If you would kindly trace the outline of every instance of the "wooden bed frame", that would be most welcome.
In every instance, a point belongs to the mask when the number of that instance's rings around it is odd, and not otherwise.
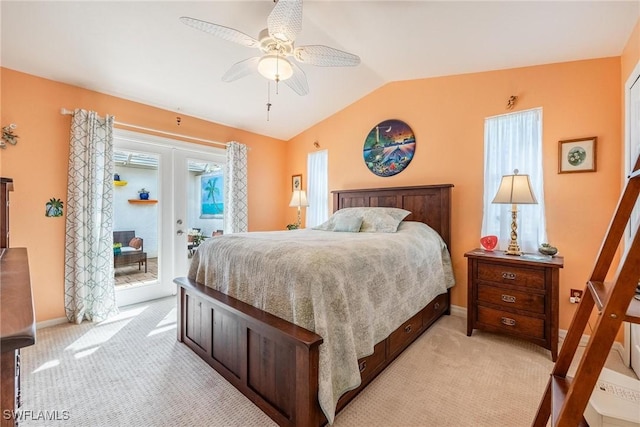
[[[319,347],[323,340],[319,335],[189,279],[179,277],[173,281],[178,285],[178,340],[184,343],[281,426],[320,426],[327,422],[318,402]],[[341,208],[367,206],[399,207],[413,212],[405,220],[425,222],[440,233],[450,249],[450,226],[451,184],[425,186],[336,191],[332,192],[334,211]],[[362,382],[360,387],[343,395],[338,403],[336,414],[411,343],[442,315],[450,313],[450,291],[439,296],[422,310],[407,321],[386,339],[375,346],[373,354],[359,360]]]

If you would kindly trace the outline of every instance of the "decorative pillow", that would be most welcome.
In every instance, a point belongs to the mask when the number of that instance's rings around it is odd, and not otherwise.
[[[334,226],[333,231],[338,232],[359,232],[363,221],[362,217],[348,217],[344,216],[336,219]]]
[[[132,247],[136,249],[140,249],[142,246],[142,239],[138,237],[133,237],[129,242],[128,246]]]
[[[412,212],[403,209],[386,207],[354,207],[352,208],[346,208],[336,211],[325,223],[312,228],[315,229],[329,231],[335,231],[336,223],[340,218],[362,218],[362,223],[359,232],[396,232],[399,224],[403,219]]]

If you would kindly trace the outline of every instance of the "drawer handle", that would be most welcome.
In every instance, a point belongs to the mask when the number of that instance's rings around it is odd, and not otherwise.
[[[505,279],[510,280],[514,280],[516,279],[516,275],[515,273],[507,272],[503,272],[502,274],[502,278]]]
[[[404,332],[406,333],[410,333],[412,330],[412,325],[410,324],[408,325],[404,328]]]
[[[511,318],[503,317],[501,319],[501,323],[507,326],[515,326],[516,324],[516,320]]]
[[[359,363],[359,370],[361,373],[367,368],[367,364],[366,361],[363,361]]]
[[[503,294],[501,296],[502,301],[509,303],[515,303],[516,301],[516,297],[514,296]]]
[[[434,305],[434,310],[438,310],[440,307],[440,305],[437,301]]]

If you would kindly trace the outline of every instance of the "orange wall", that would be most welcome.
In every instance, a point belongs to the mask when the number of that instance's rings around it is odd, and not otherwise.
[[[621,58],[622,87],[623,91],[626,81],[638,62],[640,61],[640,19],[639,19],[623,51]],[[624,117],[622,121],[624,124]]]
[[[15,190],[11,195],[10,243],[12,247],[28,247],[37,321],[64,317],[64,218],[48,218],[44,216],[45,203],[52,197],[66,199],[69,134],[71,118],[60,114],[61,107],[70,109],[81,108],[97,111],[100,115],[113,114],[118,121],[171,132],[223,142],[234,140],[246,144],[250,149],[248,157],[249,227],[250,231],[282,229],[287,206],[273,201],[285,199],[290,190],[284,186],[284,162],[286,145],[283,141],[182,115],[181,126],[176,125],[176,113],[2,68],[1,73],[1,125],[16,123],[18,127],[15,133],[20,136],[18,144],[0,151],[0,176],[14,178]]]
[[[390,83],[288,141],[288,172],[306,171],[306,158],[316,140],[329,154],[329,189],[367,188],[446,183],[454,183],[452,215],[452,256],[457,284],[452,293],[453,304],[466,307],[466,251],[478,247],[481,228],[483,189],[483,125],[486,117],[507,113],[505,106],[511,94],[519,97],[514,111],[543,106],[543,142],[545,194],[549,241],[558,246],[566,264],[560,274],[560,327],[567,329],[576,306],[568,302],[569,288],[583,288],[616,204],[620,190],[621,156],[621,136],[620,57]],[[363,142],[369,131],[379,122],[390,118],[400,119],[411,125],[417,140],[415,156],[408,168],[400,174],[386,178],[376,177],[366,167],[362,158]],[[597,173],[557,174],[558,140],[598,136]]]
[[[66,198],[69,117],[60,115],[60,108],[84,108],[115,115],[118,121],[225,142],[235,140],[249,145],[249,227],[252,231],[278,229],[295,220],[295,210],[286,207],[290,196],[290,176],[302,172],[306,176],[306,154],[314,150],[313,142],[318,140],[321,149],[329,149],[329,189],[450,183],[454,184],[452,253],[458,285],[453,291],[453,304],[466,307],[466,263],[462,253],[478,245],[482,213],[483,163],[483,123],[485,117],[504,113],[508,96],[519,95],[515,111],[542,106],[545,182],[549,240],[559,247],[565,258],[565,267],[561,272],[560,327],[566,329],[575,308],[567,300],[569,287],[583,287],[618,197],[620,186],[624,114],[621,88],[640,57],[640,20],[620,57],[392,83],[380,88],[286,143],[274,139],[182,115],[181,127],[176,127],[176,113],[1,68],[1,124],[18,123],[19,144],[0,151],[0,175],[15,178],[16,190],[12,195],[11,243],[13,247],[28,246],[38,322],[63,316],[63,275],[64,219],[44,217],[44,204],[51,197]],[[362,161],[362,144],[366,135],[375,124],[389,118],[402,119],[412,126],[418,141],[416,156],[407,170],[395,177],[381,178],[370,173]],[[584,174],[557,175],[557,140],[598,135],[598,172]],[[598,209],[590,209],[596,200]]]

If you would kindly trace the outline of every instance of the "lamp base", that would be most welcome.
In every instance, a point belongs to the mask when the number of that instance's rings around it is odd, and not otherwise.
[[[519,246],[516,245],[515,248],[512,248],[512,245],[509,245],[509,248],[503,253],[506,255],[522,256],[524,253],[520,250]]]
[[[507,255],[521,256],[523,253],[520,248],[519,244],[517,242],[517,209],[515,203],[512,206],[512,219],[510,239],[509,245],[505,253]]]

